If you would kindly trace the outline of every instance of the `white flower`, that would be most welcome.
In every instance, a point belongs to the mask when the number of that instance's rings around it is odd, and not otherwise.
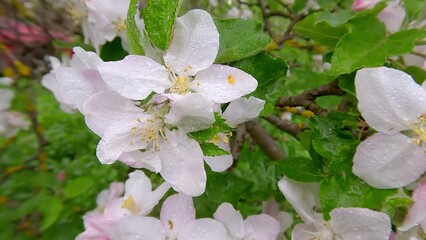
[[[366,122],[378,132],[365,140],[358,146],[354,159],[353,173],[361,178],[370,185],[377,188],[393,188],[404,187],[419,178],[426,171],[426,156],[425,152],[426,146],[426,90],[420,86],[407,74],[401,71],[385,67],[361,69],[356,74],[355,83],[358,100],[358,107]]]
[[[318,185],[311,183],[301,183],[285,178],[279,181],[278,185],[283,194],[292,205],[305,223],[303,224],[297,224],[294,228],[292,234],[292,240],[309,240],[313,239],[324,240],[344,239],[359,240],[369,239],[380,240],[388,240],[391,233],[391,223],[390,219],[386,214],[365,208],[336,208],[330,212],[330,222],[324,222],[322,215],[314,211],[318,198]]]
[[[409,210],[405,220],[402,226],[398,227],[399,232],[400,231],[407,231],[416,226],[421,226],[421,227],[426,234],[426,182],[421,182],[414,191],[412,197],[414,203]]]
[[[272,217],[266,214],[253,215],[248,217],[244,220],[240,212],[234,209],[232,205],[228,203],[222,203],[218,208],[214,214],[214,218],[218,221],[222,223],[227,229],[231,239],[236,240],[275,240],[278,235],[280,230],[280,226],[279,222]]]
[[[270,215],[280,223],[280,228],[278,236],[275,240],[286,240],[286,238],[283,233],[289,228],[291,227],[293,223],[293,219],[291,215],[287,212],[279,211],[279,206],[277,202],[276,202],[274,198],[271,198],[267,201],[263,203],[263,208],[262,213]]]
[[[219,49],[219,35],[210,14],[202,10],[192,10],[176,19],[173,39],[164,57],[165,66],[164,66],[145,56],[130,55],[120,61],[103,63],[98,68],[105,82],[114,90],[123,96],[135,100],[145,99],[153,91],[157,93],[168,93],[185,95],[190,92],[196,92],[217,103],[225,103],[236,99],[255,90],[258,82],[250,75],[238,69],[229,66],[213,64]]]
[[[0,89],[0,111],[4,111],[8,109],[9,109],[12,100],[14,96],[14,94],[11,90],[5,89]]]
[[[232,101],[228,106],[222,115],[228,125],[232,127],[235,127],[240,124],[253,119],[257,117],[260,113],[264,107],[265,101],[251,96],[247,99],[243,97]]]

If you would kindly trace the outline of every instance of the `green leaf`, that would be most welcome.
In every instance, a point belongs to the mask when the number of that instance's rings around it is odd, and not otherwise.
[[[284,78],[286,74],[288,67],[287,63],[283,59],[279,58],[275,58],[264,52],[258,54],[249,58],[244,59],[237,62],[231,63],[231,65],[244,71],[252,75],[258,82],[258,86],[256,90],[249,95],[265,100],[266,102],[264,108],[260,115],[268,115],[273,111],[276,100],[277,101],[278,97],[282,95],[284,90]]]
[[[211,140],[219,133],[228,133],[232,131],[232,128],[230,127],[226,124],[224,119],[217,113],[215,113],[215,123],[210,127],[206,129],[190,133],[190,134],[194,139],[200,143]]]
[[[93,178],[83,176],[69,181],[65,187],[64,190],[64,197],[68,199],[76,197],[82,194],[88,190],[93,186],[94,182]]]
[[[425,38],[426,36],[426,32],[425,30],[415,29],[408,29],[410,30],[405,30],[397,32],[389,36],[389,37],[386,43],[387,53],[388,56],[392,56],[399,55],[407,53],[410,53],[414,47],[414,44],[416,40],[420,40]]]
[[[108,42],[102,46],[100,56],[102,60],[107,61],[117,61],[122,59],[129,54],[122,48],[121,41],[121,39],[117,37],[112,42]]]
[[[348,93],[349,93],[353,96],[356,96],[355,89],[355,81],[354,83],[355,74],[344,74],[346,75],[342,75],[339,80],[339,88],[340,88]]]
[[[295,25],[294,30],[297,33],[303,36],[310,38],[315,41],[326,46],[333,47],[335,46],[343,35],[347,33],[348,29],[344,26],[333,26],[329,23],[335,24],[338,23],[338,24],[346,22],[348,16],[344,15],[340,15],[326,12],[319,12],[310,15]]]
[[[317,0],[318,5],[323,9],[326,10],[331,10],[335,8],[336,6],[337,8],[337,3],[340,1],[332,0]]]
[[[229,155],[230,153],[226,151],[214,144],[209,142],[203,142],[205,143],[201,143],[200,146],[203,152],[204,156],[210,156],[215,157],[213,156]]]
[[[51,198],[44,202],[41,206],[41,210],[43,213],[43,218],[40,229],[42,231],[44,231],[53,225],[58,219],[62,211],[63,207],[63,205],[61,201],[56,197],[51,197]]]
[[[168,48],[172,33],[175,20],[176,19],[180,4],[180,0],[149,0],[143,13],[145,28],[151,41],[160,49],[165,50]]]
[[[343,36],[337,45],[332,60],[332,73],[338,75],[352,72],[363,67],[373,67],[382,66],[386,61],[387,54],[385,45],[386,39],[386,28],[384,24],[374,16],[368,16],[360,18],[355,18],[349,22],[350,33]]]
[[[312,159],[307,158],[295,157],[289,157],[278,161],[279,167],[280,172],[292,179],[297,181],[304,182],[318,182],[322,180],[327,175],[322,172],[322,164],[320,161],[316,161]]]
[[[259,21],[254,20],[232,19],[215,19],[215,23],[219,32],[220,42],[219,51],[215,61],[217,63],[223,63],[232,62],[255,55],[265,49],[265,47],[271,42],[271,38],[267,34],[263,32],[262,25]]]
[[[410,66],[403,70],[407,73],[411,75],[418,84],[422,84],[426,79],[426,71],[423,69],[419,67],[415,66]]]
[[[386,199],[383,203],[383,209],[385,213],[389,215],[392,219],[394,224],[398,224],[396,225],[402,224],[405,218],[407,210],[413,203],[413,200],[407,195],[401,191],[396,194],[388,197]]]
[[[425,1],[423,0],[404,0],[404,4],[403,5],[407,14],[408,18],[410,21],[418,19],[420,12],[425,9]]]
[[[352,175],[349,175],[344,178],[339,178],[331,177],[323,180],[320,185],[319,197],[325,220],[329,220],[329,212],[335,208],[342,207],[361,207],[379,210],[384,200],[389,196],[395,193],[397,190],[382,190],[371,187],[360,179]]]
[[[141,44],[142,40],[142,35],[136,23],[136,22],[135,18],[140,16],[137,16],[138,4],[138,0],[130,0],[129,7],[126,20],[125,20],[127,35],[129,46],[130,53],[133,54],[143,55],[145,53]]]

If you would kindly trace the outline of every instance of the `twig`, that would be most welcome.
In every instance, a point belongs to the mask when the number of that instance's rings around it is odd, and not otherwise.
[[[277,160],[283,159],[286,155],[284,151],[279,147],[275,141],[266,131],[261,125],[260,123],[255,120],[250,121],[246,123],[246,128],[247,130],[255,141],[270,159],[274,161]]]
[[[264,119],[268,121],[270,123],[276,126],[277,128],[282,130],[297,138],[297,137],[302,131],[302,129],[297,126],[297,125],[287,120],[279,118],[279,117],[271,115],[272,116],[265,116]]]
[[[231,149],[231,153],[233,157],[234,161],[238,160],[244,143],[245,137],[246,133],[247,135],[247,130],[245,124],[240,124],[235,131],[231,139],[230,144]]]
[[[258,0],[259,5],[261,9],[264,22],[264,30],[268,32],[268,34],[272,37],[270,38],[274,38],[274,37],[270,24],[268,17],[268,9],[266,3],[265,4],[264,0]]]

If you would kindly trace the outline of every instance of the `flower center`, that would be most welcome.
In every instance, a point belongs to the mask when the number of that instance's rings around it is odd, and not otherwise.
[[[115,26],[117,32],[118,32],[122,31],[126,29],[125,21],[123,19],[119,18],[117,20],[113,21],[113,23]]]
[[[193,77],[189,76],[179,76],[176,74],[171,70],[171,66],[169,65],[167,68],[169,74],[169,78],[170,80],[173,84],[171,88],[169,90],[170,93],[175,93],[183,95],[184,95],[191,91],[190,90],[189,84],[193,79]],[[193,68],[191,66],[190,67],[189,65],[184,71],[186,72]]]
[[[130,196],[124,200],[122,206],[120,207],[124,208],[128,210],[133,214],[137,214],[139,211],[140,210],[133,198],[134,197]]]
[[[334,236],[333,232],[332,232],[330,224],[328,222],[324,222],[322,226],[317,226],[316,229],[321,228],[320,230],[313,232],[304,230],[304,232],[308,233],[310,236],[309,240],[333,240],[333,236]]]
[[[135,127],[134,125],[130,130],[130,134],[135,137],[130,141],[129,145],[134,145],[136,140],[137,141],[139,140],[144,142],[149,145],[149,144],[153,144],[152,145],[153,150],[158,152],[159,150],[159,144],[158,140],[161,135],[163,125],[164,125],[162,120],[156,117],[152,116],[150,116],[144,121],[142,121],[141,117],[136,119],[137,123]]]
[[[81,23],[84,18],[86,17],[86,13],[80,9],[79,8],[76,4],[71,3],[67,3],[67,5],[66,10],[69,15],[71,19],[76,25]]]
[[[426,115],[422,115],[418,117],[419,121],[416,123],[412,125],[412,131],[411,136],[413,140],[413,143],[419,146],[421,146],[426,152]]]

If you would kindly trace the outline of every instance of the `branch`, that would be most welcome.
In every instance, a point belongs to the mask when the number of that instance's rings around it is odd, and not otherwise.
[[[255,120],[251,120],[245,124],[247,130],[250,134],[254,140],[271,160],[273,160],[273,161],[282,159],[286,156],[285,152],[281,149],[280,148],[275,141],[266,131],[261,125],[260,123]]]
[[[306,91],[299,95],[291,97],[281,97],[275,104],[276,107],[283,108],[286,106],[296,107],[297,106],[302,106],[318,115],[326,115],[328,110],[320,107],[315,101],[317,97],[331,95],[342,96],[345,92],[338,87],[338,79],[330,83],[311,90]]]
[[[264,30],[268,32],[268,34],[272,37],[270,38],[274,38],[273,34],[268,17],[268,11],[269,11],[265,2],[263,1],[265,0],[258,0],[259,5],[261,9],[262,14],[264,22]]]
[[[234,161],[238,160],[244,143],[246,133],[247,134],[248,134],[247,131],[245,124],[240,124],[235,131],[231,138],[230,143],[231,153],[233,157]]]
[[[282,119],[276,116],[270,115],[272,116],[268,116],[262,117],[270,123],[276,126],[277,128],[282,130],[288,133],[294,137],[297,138],[297,137],[302,131],[303,130],[296,125],[298,124],[295,124],[287,120]]]

